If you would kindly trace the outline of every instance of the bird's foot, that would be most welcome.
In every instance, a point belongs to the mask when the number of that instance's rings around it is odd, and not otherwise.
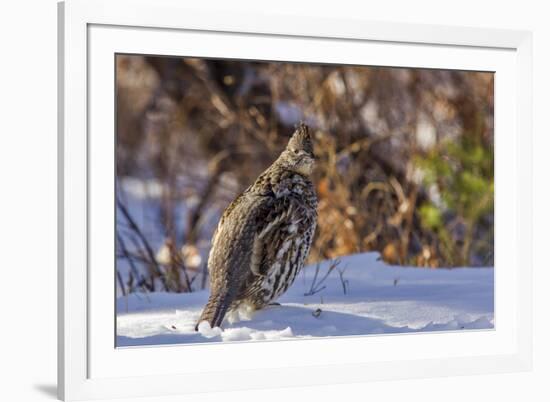
[[[232,324],[242,321],[250,321],[254,314],[256,309],[251,303],[243,302],[231,310],[226,314],[226,319],[227,317],[229,323]]]
[[[226,318],[229,323],[232,324],[236,323],[240,321],[240,317],[239,310],[237,309],[232,309],[226,314]]]

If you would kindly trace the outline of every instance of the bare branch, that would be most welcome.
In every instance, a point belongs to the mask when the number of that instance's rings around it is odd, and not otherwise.
[[[310,296],[320,292],[326,288],[326,285],[322,285],[326,280],[332,271],[342,262],[338,259],[336,259],[331,261],[329,266],[326,272],[322,278],[318,281],[317,281],[320,268],[320,264],[316,264],[316,269],[314,277],[310,287],[310,290],[303,295],[306,296]]]
[[[156,259],[152,249],[149,243],[123,203],[121,201],[117,196],[117,206],[124,216],[131,228],[141,241],[146,251],[147,256],[150,262],[155,269],[157,275],[161,280],[164,286],[165,290],[169,290],[168,289],[165,278]]]

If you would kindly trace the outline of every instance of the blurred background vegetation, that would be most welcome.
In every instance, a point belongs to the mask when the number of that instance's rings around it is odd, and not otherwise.
[[[206,286],[206,263],[211,236],[224,207],[262,172],[282,151],[296,123],[303,121],[311,126],[318,159],[314,179],[319,199],[319,221],[309,262],[365,251],[378,251],[387,263],[424,267],[493,266],[493,210],[494,198],[493,73],[422,69],[217,60],[189,58],[118,55],[116,59],[117,271],[120,290],[124,294],[138,289],[186,292]]]

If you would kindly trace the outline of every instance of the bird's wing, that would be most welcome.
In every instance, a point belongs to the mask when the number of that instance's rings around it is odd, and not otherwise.
[[[253,245],[258,225],[269,208],[270,197],[261,197],[248,194],[243,194],[236,199],[226,210],[218,226],[210,253],[208,263],[210,275],[211,293],[208,301],[200,317],[198,322],[207,321],[213,327],[220,325],[226,312],[238,295],[239,291],[249,276]]]
[[[273,199],[269,197],[259,197],[244,194],[238,197],[225,211],[215,233],[208,263],[211,276],[215,288],[219,281],[219,286],[228,289],[230,293],[237,292],[248,272],[251,262],[253,251],[253,247],[259,226],[269,212]]]
[[[220,230],[224,225],[228,217],[242,201],[243,197],[244,197],[244,193],[242,193],[234,199],[226,208],[223,213],[217,226],[213,234],[212,239],[212,244],[215,244],[217,235]]]
[[[310,223],[306,222],[310,219],[304,214],[302,209],[296,202],[289,198],[284,197],[276,200],[271,204],[257,230],[254,239],[251,258],[250,271],[257,276],[263,276],[267,275],[269,271],[283,256],[288,250],[290,243],[301,235],[301,229]]]

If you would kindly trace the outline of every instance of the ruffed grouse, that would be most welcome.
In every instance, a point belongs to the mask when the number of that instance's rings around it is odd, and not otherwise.
[[[317,218],[317,198],[310,178],[314,163],[313,147],[307,125],[302,124],[297,127],[286,148],[272,165],[258,177],[256,181],[234,200],[224,211],[213,238],[208,263],[210,278],[210,296],[197,324],[207,321],[212,328],[220,326],[228,310],[234,310],[245,304],[253,309],[260,309],[276,299],[288,289],[303,266],[311,245]]]

